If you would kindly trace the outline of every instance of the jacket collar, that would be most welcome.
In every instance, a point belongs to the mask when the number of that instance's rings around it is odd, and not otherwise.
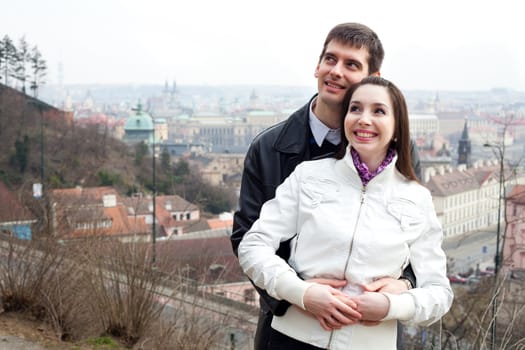
[[[286,121],[274,144],[274,147],[278,152],[287,153],[301,154],[305,152],[309,144],[307,139],[309,134],[309,110],[311,102],[317,95],[316,93],[309,101],[309,102],[290,116]]]
[[[338,173],[344,178],[362,186],[362,182],[354,163],[348,147],[347,147],[345,155],[343,158],[338,160],[335,165],[336,171]],[[377,182],[377,180],[381,179],[378,183],[383,183],[392,181],[399,176],[403,177],[397,170],[395,166],[397,159],[397,155],[395,155],[391,162],[387,165],[383,171],[376,176],[368,183],[367,188],[374,187]]]

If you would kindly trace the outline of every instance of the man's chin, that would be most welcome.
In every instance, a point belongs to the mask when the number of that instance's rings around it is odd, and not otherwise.
[[[331,93],[325,93],[321,98],[323,102],[327,105],[331,107],[340,107],[342,104],[344,97],[344,92],[341,96],[341,94]]]

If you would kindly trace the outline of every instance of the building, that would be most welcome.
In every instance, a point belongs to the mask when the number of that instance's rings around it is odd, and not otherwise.
[[[226,184],[231,184],[232,176],[242,173],[244,162],[244,154],[222,154],[209,154],[198,159],[202,165],[200,172],[204,180],[215,186],[222,186]]]
[[[137,218],[144,221],[148,228],[152,226],[154,216],[156,227],[156,237],[163,238],[169,238],[172,236],[182,235],[189,226],[196,225],[200,220],[200,209],[195,205],[176,195],[155,196],[155,209],[154,211],[153,197],[149,196],[135,195],[135,196],[123,198],[129,218]]]
[[[138,104],[137,108],[135,109],[136,113],[128,118],[124,126],[124,140],[126,143],[134,145],[143,142],[147,144],[153,144],[155,127],[154,128],[153,118],[142,110],[141,104]]]
[[[443,227],[444,237],[450,237],[464,234],[473,231],[496,226],[498,219],[498,204],[500,184],[499,179],[499,165],[495,162],[475,162],[472,168],[467,168],[464,164],[453,169],[450,165],[436,168],[428,168],[424,170],[423,183],[431,192],[437,215]],[[525,184],[525,174],[507,171],[505,177],[507,186],[517,184]]]
[[[268,127],[286,118],[285,112],[277,112],[266,110],[249,110],[247,111],[241,111],[231,115],[219,113],[203,112],[192,115],[180,115],[167,119],[169,138],[169,143],[180,144],[203,144],[208,145],[212,152],[245,153],[254,137]]]
[[[505,232],[503,243],[503,247],[502,264],[504,268],[512,270],[525,271],[525,185],[515,185],[506,197],[506,215],[507,225]]]
[[[67,239],[94,236],[135,237],[135,239],[148,240],[151,230],[143,218],[138,218],[128,215],[128,210],[116,190],[108,186],[104,187],[57,189],[48,191],[51,211],[50,218],[52,225],[53,236]]]
[[[155,135],[154,133],[156,143],[164,143],[169,140],[168,139],[168,126],[167,122],[165,118],[156,118],[154,119],[154,123]]]
[[[439,133],[439,120],[436,114],[416,114],[410,113],[409,118],[410,129],[410,133],[413,138],[425,137],[427,138]]]
[[[6,235],[28,240],[32,239],[32,225],[37,222],[37,221],[33,214],[26,208],[22,204],[15,194],[8,189],[3,182],[0,182],[0,233]]]
[[[218,217],[201,216],[200,208],[177,195],[145,196],[139,193],[129,197],[120,196],[111,186],[85,188],[79,187],[65,189],[49,190],[49,196],[51,210],[50,219],[52,223],[54,236],[67,239],[94,236],[113,236],[124,242],[135,241],[150,242],[155,228],[155,237],[160,240],[169,240],[183,236],[205,234],[214,230],[219,230],[224,234],[231,231],[233,218],[228,212]]]
[[[472,166],[471,165],[471,152],[472,154],[471,146],[471,142],[469,136],[467,124],[467,120],[465,120],[464,128],[460,139],[458,145],[458,158],[457,165],[464,165],[468,167]]]

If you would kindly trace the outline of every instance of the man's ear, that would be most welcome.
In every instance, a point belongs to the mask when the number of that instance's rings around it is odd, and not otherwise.
[[[320,77],[319,76],[319,64],[318,64],[315,69],[314,76],[316,78]]]
[[[380,71],[378,71],[376,72],[371,74],[371,76],[377,76],[377,77],[381,76],[381,75]]]

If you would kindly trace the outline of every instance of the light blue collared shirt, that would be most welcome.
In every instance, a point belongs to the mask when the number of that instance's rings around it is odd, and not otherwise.
[[[309,125],[313,136],[318,146],[320,147],[325,139],[334,145],[339,145],[341,139],[340,128],[332,129],[328,127],[317,117],[313,111],[313,108],[316,102],[317,98],[315,98],[311,103],[309,109]]]

